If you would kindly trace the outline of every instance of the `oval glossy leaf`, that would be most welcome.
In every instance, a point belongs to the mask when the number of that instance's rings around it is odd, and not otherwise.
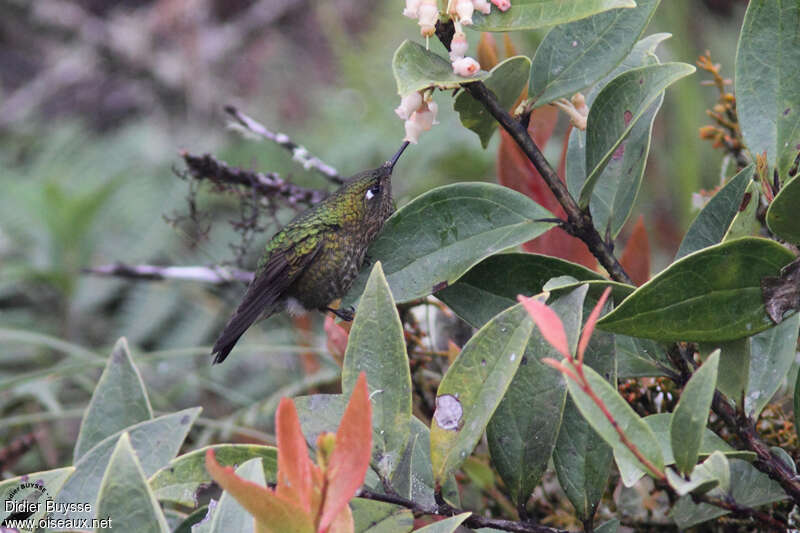
[[[786,184],[779,192],[771,203],[768,209],[766,219],[768,226],[772,232],[781,238],[795,244],[800,243],[800,220],[797,216],[796,210],[798,205],[800,205],[800,179],[794,178]]]
[[[409,425],[412,411],[411,381],[403,327],[379,261],[373,267],[362,296],[349,336],[342,372],[342,390],[352,390],[361,371],[366,372],[372,407],[373,443],[373,461],[385,479],[391,476],[405,449],[410,433]]]
[[[599,328],[616,333],[665,341],[725,341],[750,336],[774,325],[765,312],[760,285],[762,277],[777,275],[782,267],[793,259],[792,253],[774,241],[749,237],[716,245],[691,254],[675,262],[633,293],[614,310],[598,322]]]
[[[527,83],[531,68],[531,60],[524,56],[515,56],[505,60],[493,68],[484,83],[495,95],[501,107],[509,111],[521,94]],[[462,91],[456,98],[454,104],[454,110],[459,113],[460,120],[464,126],[473,131],[479,136],[483,149],[487,148],[489,142],[498,124],[484,106],[478,102],[469,94]]]
[[[437,392],[436,406],[430,432],[431,454],[434,478],[438,482],[445,479],[457,469],[475,447],[512,380],[520,363],[533,328],[533,324],[522,306],[517,305],[499,314],[476,333],[465,346],[442,379]]]
[[[776,167],[782,181],[786,179],[788,172],[800,148],[800,86],[797,82],[800,77],[800,9],[795,1],[783,0],[752,0],[749,4],[741,30],[736,59],[736,71],[735,88],[737,113],[744,141],[753,157],[766,151],[768,162]]]
[[[271,446],[240,444],[221,444],[198,449],[175,458],[153,475],[149,481],[150,487],[158,500],[171,502],[193,508],[198,506],[197,491],[201,486],[213,482],[205,467],[205,454],[207,449],[211,448],[215,450],[215,456],[219,463],[225,466],[243,465],[248,460],[256,458],[261,459],[265,479],[273,483],[277,481],[277,449]]]
[[[145,533],[169,533],[170,530],[160,506],[148,486],[145,475],[132,446],[128,433],[122,433],[111,455],[100,486],[96,509],[93,515],[100,519],[109,518],[108,529],[112,527],[125,531],[135,531]],[[107,529],[98,526],[97,531]]]
[[[617,371],[620,379],[639,377],[646,377],[667,376],[673,368],[666,355],[665,348],[652,340],[646,339],[640,339],[623,335],[615,335],[615,350],[617,361]]]
[[[686,475],[691,474],[698,460],[700,447],[702,442],[716,383],[720,351],[716,350],[692,376],[684,388],[677,405],[673,413],[670,428],[670,439],[676,466],[680,472]]]
[[[748,236],[758,236],[762,228],[762,224],[757,217],[757,211],[759,204],[759,198],[760,186],[756,181],[751,181],[748,186],[739,208],[738,212],[734,217],[723,238],[722,242]]]
[[[528,342],[524,356],[525,364],[520,366],[487,427],[487,439],[493,464],[503,480],[514,502],[519,505],[527,501],[546,469],[558,435],[566,396],[566,382],[559,371],[541,362],[546,357],[558,359],[560,355],[542,335],[539,329],[535,327]],[[583,304],[588,287],[583,286],[557,299],[549,307],[562,319],[571,352],[575,350],[580,332]]]
[[[152,410],[142,378],[132,359],[126,338],[121,338],[117,342],[109,358],[106,366],[95,388],[83,418],[74,452],[73,461],[77,461],[92,447],[107,437],[137,423],[154,418]]]
[[[244,533],[254,533],[254,517],[250,514],[245,509],[229,492],[224,491],[212,513],[212,517],[208,529],[209,533],[225,533],[233,531]],[[246,461],[235,469],[235,473],[241,478],[261,486],[267,486],[260,459],[254,458]]]
[[[731,499],[741,506],[756,507],[788,498],[780,485],[748,463],[741,460],[733,459],[728,461],[730,466],[730,486],[729,495]],[[680,531],[709,520],[728,514],[729,511],[705,503],[695,504],[690,495],[680,497],[670,514]]]
[[[527,30],[565,23],[584,18],[613,8],[633,8],[637,3],[633,0],[515,0],[507,11],[501,12],[493,6],[490,14],[486,15],[476,12],[473,16],[474,25],[470,28],[481,31],[506,31]]]
[[[145,475],[149,477],[176,456],[192,425],[201,412],[201,408],[192,408],[155,418],[126,428],[131,444]],[[96,501],[103,474],[121,434],[121,432],[105,439],[86,452],[80,460],[75,463],[75,471],[65,484],[61,495],[62,501],[89,502]],[[90,518],[94,513],[76,511],[62,515],[54,512],[54,519],[67,517],[77,519]]]
[[[730,468],[727,458],[721,453],[717,451],[712,454],[708,459],[696,467],[688,480],[670,469],[666,470],[667,478],[669,485],[673,487],[678,495],[683,495],[691,493],[698,494],[703,494],[717,487],[724,491],[728,490],[730,479]]]
[[[350,501],[354,524],[354,533],[407,533],[413,530],[414,516],[410,510],[393,504],[359,498],[355,498]]]
[[[569,97],[593,84],[605,76],[627,57],[648,24],[660,0],[639,0],[635,8],[610,10],[572,23],[560,25],[550,30],[538,47],[534,56],[529,97],[533,98],[537,107],[546,104],[563,97]]]
[[[755,420],[781,386],[795,359],[797,342],[800,325],[800,314],[795,314],[774,327],[751,337],[751,356],[749,364],[749,378],[747,392],[745,399],[745,412]]]
[[[755,165],[751,164],[729,179],[725,186],[713,196],[698,214],[690,226],[679,247],[675,260],[679,259],[693,252],[721,242],[732,221],[738,212],[745,192],[753,176]]]
[[[392,68],[397,85],[398,93],[402,96],[431,87],[443,89],[450,89],[459,87],[463,83],[486,79],[490,73],[481,70],[471,77],[467,78],[455,75],[450,61],[432,52],[416,42],[405,40],[395,52],[392,62]]]
[[[604,404],[620,428],[639,451],[656,469],[663,470],[664,463],[660,445],[647,423],[641,418],[636,413],[617,391],[601,375],[591,368],[584,365],[583,370],[585,377],[593,391]],[[635,456],[623,443],[615,428],[603,412],[594,402],[572,379],[568,379],[567,383],[570,396],[583,416],[606,443],[612,447],[616,456],[644,467]]]
[[[563,276],[569,276],[579,281],[604,279],[601,275],[581,265],[551,256],[523,253],[494,254],[473,267],[454,284],[436,293],[437,298],[443,301],[459,316],[474,327],[480,327],[500,312],[516,304],[517,294],[532,295],[542,292],[545,283],[552,278]]]
[[[21,501],[40,502],[40,510],[29,517],[32,519],[37,520],[46,514],[45,499],[49,497],[56,498],[67,479],[71,476],[75,469],[71,466],[52,470],[43,471],[7,479],[0,482],[0,501]],[[6,507],[4,503],[0,508],[0,524],[14,511]],[[29,483],[46,488],[46,493],[33,486],[25,488],[19,486],[23,483]]]
[[[538,221],[554,216],[524,195],[502,186],[486,183],[459,183],[434,189],[416,198],[396,212],[386,223],[381,233],[367,251],[372,260],[380,260],[395,301],[400,303],[426,296],[453,283],[483,258],[536,237],[552,227],[554,223]],[[364,268],[345,299],[343,305],[354,302],[363,289],[368,273]]]
[[[668,86],[695,71],[693,66],[681,63],[668,63],[641,67],[626,71],[615,78],[603,88],[591,106],[587,122],[586,139],[586,165],[587,175],[579,195],[579,205],[584,208],[588,205],[595,185],[605,167],[639,120],[646,115],[651,106]]]

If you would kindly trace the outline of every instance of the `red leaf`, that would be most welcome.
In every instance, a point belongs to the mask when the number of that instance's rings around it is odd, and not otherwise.
[[[326,472],[327,485],[318,529],[321,533],[325,533],[334,520],[362,485],[370,462],[372,439],[371,408],[365,372],[361,372],[356,383],[349,402],[342,417],[336,436],[336,442]]]
[[[312,464],[309,457],[305,439],[302,433],[299,419],[293,401],[288,398],[281,398],[276,414],[276,434],[278,446],[278,459],[277,494],[285,499],[296,502],[309,514],[311,513],[312,497]]]
[[[499,183],[524,194],[552,212],[557,217],[564,218],[565,214],[560,205],[536,169],[509,135],[501,129],[501,139],[498,151],[497,170]],[[569,235],[560,228],[553,228],[538,237],[522,245],[526,252],[541,253],[565,259],[592,268],[596,266],[596,261],[583,242]],[[528,131],[537,146],[543,147],[551,137],[558,118],[558,109],[552,106],[544,106],[534,110],[531,115]],[[564,174],[560,164],[559,174],[563,182]],[[566,154],[566,139],[562,153]]]
[[[209,449],[206,453],[205,462],[207,470],[213,479],[253,516],[259,526],[259,531],[290,533],[313,533],[313,523],[310,515],[293,501],[284,499],[271,490],[267,488],[242,478],[235,473],[232,467],[223,467],[217,462],[213,449]]]
[[[587,319],[578,346],[578,356],[579,364],[582,364],[585,350],[588,345],[596,323],[599,317],[603,307],[611,291],[611,287],[605,288],[605,290]]]
[[[341,365],[343,360],[346,349],[349,336],[349,321],[346,329],[342,324],[336,322],[332,314],[328,314],[325,318],[324,325],[324,329],[327,339],[327,349],[334,359]]]
[[[641,214],[636,222],[620,259],[620,263],[637,286],[641,285],[649,279],[650,273],[650,249],[648,235],[643,222],[643,217]]]
[[[530,315],[544,338],[548,342],[560,353],[567,359],[571,359],[569,352],[568,344],[562,321],[554,311],[543,303],[534,298],[528,298],[522,295],[518,295],[517,299],[524,307]]]

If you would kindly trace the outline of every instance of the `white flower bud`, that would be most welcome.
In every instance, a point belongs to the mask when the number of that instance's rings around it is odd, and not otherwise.
[[[436,115],[438,111],[438,107],[435,102],[431,101],[416,111],[413,118],[421,127],[423,132],[431,129],[433,125],[438,123],[436,120]]]
[[[476,60],[470,57],[463,57],[452,62],[453,72],[456,74],[463,77],[469,77],[480,71],[480,65]]]
[[[466,53],[468,48],[468,44],[466,39],[466,35],[462,32],[456,32],[451,42],[451,46],[450,55],[451,62],[464,57]]]
[[[511,4],[510,0],[491,0],[492,3],[500,9],[500,11],[504,12],[508,10],[511,6]]]
[[[475,10],[487,15],[491,12],[491,5],[488,0],[472,0]]]
[[[411,114],[421,106],[422,102],[422,95],[418,92],[414,92],[402,97],[400,105],[395,109],[395,113],[402,119],[406,120],[410,118]]]
[[[419,7],[422,0],[406,0],[406,6],[403,12],[403,15],[409,18],[416,19],[419,15]]]
[[[419,18],[419,24],[422,36],[432,36],[435,31],[435,26],[439,16],[439,10],[436,0],[422,0],[422,2],[419,6],[418,10]]]
[[[460,23],[464,25],[472,25],[472,15],[474,10],[474,6],[471,0],[457,0],[456,7],[456,11],[459,18]]]
[[[421,126],[414,118],[416,116],[416,112],[411,118],[405,121],[405,136],[404,141],[408,141],[414,144],[417,144],[421,133],[423,130]]]

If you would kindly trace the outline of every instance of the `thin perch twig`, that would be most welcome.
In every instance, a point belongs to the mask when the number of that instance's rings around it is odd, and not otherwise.
[[[196,266],[177,266],[137,265],[128,265],[121,263],[103,265],[84,269],[84,273],[108,277],[119,277],[138,280],[155,281],[168,279],[201,282],[213,284],[225,284],[233,282],[242,282],[249,283],[253,277],[252,272],[231,268]]]
[[[253,133],[277,144],[283,148],[291,152],[293,160],[301,164],[306,170],[313,169],[320,173],[328,179],[337,184],[343,184],[345,180],[341,177],[336,169],[311,154],[305,147],[294,142],[285,134],[272,132],[260,123],[240,111],[232,105],[228,105],[223,109],[241,126]]]

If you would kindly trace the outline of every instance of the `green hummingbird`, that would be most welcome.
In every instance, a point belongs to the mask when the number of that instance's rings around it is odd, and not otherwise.
[[[394,210],[391,189],[391,175],[395,164],[409,143],[406,141],[392,158],[378,168],[361,172],[347,179],[338,190],[321,202],[300,214],[274,235],[270,241],[242,301],[215,342],[212,352],[214,364],[223,362],[238,340],[253,323],[285,309],[291,311],[317,309],[324,312],[331,311],[344,320],[353,320],[353,310],[330,309],[329,304],[346,294],[356,277],[364,261],[367,249]]]

